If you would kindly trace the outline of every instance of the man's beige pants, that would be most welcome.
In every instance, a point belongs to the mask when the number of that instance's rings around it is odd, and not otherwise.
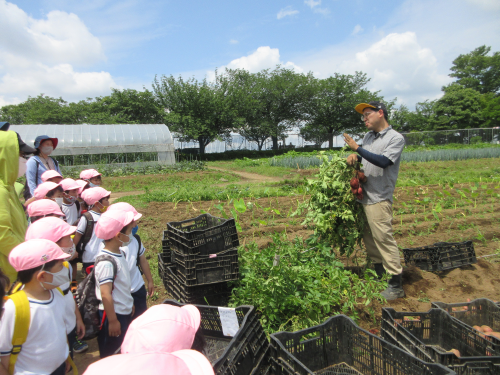
[[[382,263],[387,273],[397,275],[402,273],[402,269],[399,250],[393,235],[392,221],[393,217],[392,212],[392,205],[390,201],[386,200],[375,204],[369,205],[363,204],[364,211],[367,219],[367,223],[364,230],[363,238],[367,253],[371,259],[373,263]]]

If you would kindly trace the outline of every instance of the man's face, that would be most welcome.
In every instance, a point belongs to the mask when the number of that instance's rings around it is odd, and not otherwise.
[[[372,108],[365,108],[363,111],[363,115],[366,128],[369,130],[373,130],[379,124],[380,120],[380,110],[376,112],[376,109]]]

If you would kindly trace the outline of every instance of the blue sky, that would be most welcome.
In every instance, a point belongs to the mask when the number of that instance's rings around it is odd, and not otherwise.
[[[452,60],[461,53],[466,53],[482,44],[491,45],[494,51],[500,51],[500,0],[389,0],[376,3],[363,0],[252,1],[209,1],[88,0],[83,2],[74,0],[10,1],[0,0],[0,22],[3,26],[0,35],[0,105],[16,103],[41,93],[70,100],[109,94],[111,88],[150,88],[155,74],[209,77],[216,67],[244,68],[254,72],[280,63],[302,72],[312,71],[318,77],[326,77],[334,73],[352,73],[357,70],[365,71],[372,79],[368,88],[381,91],[387,99],[396,98],[412,108],[417,101],[439,98],[441,86],[450,82],[448,75]]]

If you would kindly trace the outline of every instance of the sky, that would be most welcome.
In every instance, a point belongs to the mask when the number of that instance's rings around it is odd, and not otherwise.
[[[278,0],[245,2],[241,1],[101,0],[0,0],[0,106],[19,103],[31,96],[43,94],[71,101],[110,94],[112,88],[150,89],[155,76],[170,75],[201,79],[212,77],[215,69],[242,68],[254,72],[280,64],[300,72],[312,72],[317,78],[325,78],[336,73],[351,74],[357,71],[365,72],[371,79],[367,88],[380,91],[387,100],[397,98],[397,103],[408,105],[412,110],[417,102],[441,97],[441,86],[453,82],[449,75],[452,62],[458,55],[467,53],[482,45],[492,46],[492,51],[500,51],[500,0],[389,0],[378,2],[362,0]]]

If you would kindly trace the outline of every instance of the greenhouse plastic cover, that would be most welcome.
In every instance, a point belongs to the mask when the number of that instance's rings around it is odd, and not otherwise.
[[[42,125],[11,125],[9,129],[19,133],[21,137],[28,145],[33,146],[36,137],[40,135],[47,135],[54,138],[58,138],[58,144],[52,155],[71,155],[117,153],[152,152],[174,152],[173,138],[167,126],[163,124],[138,124],[94,125],[84,124],[62,125],[40,124]]]

